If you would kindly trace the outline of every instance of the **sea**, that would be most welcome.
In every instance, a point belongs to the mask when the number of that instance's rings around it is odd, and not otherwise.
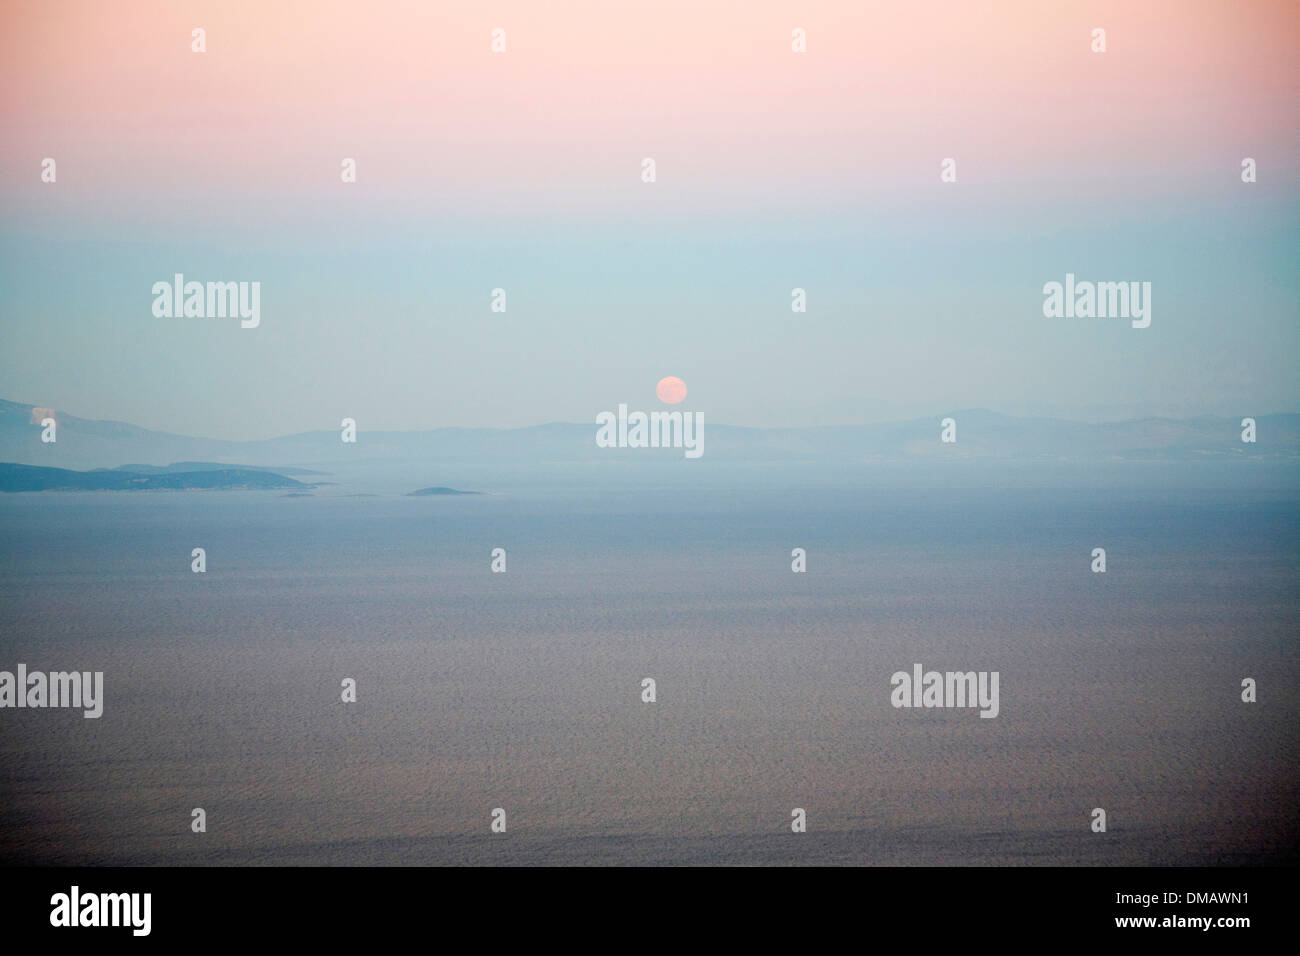
[[[0,670],[103,672],[103,716],[87,720],[79,709],[0,708],[0,864],[97,865],[1229,865],[1297,863],[1300,793],[1300,468],[1285,463],[1025,463],[717,465],[677,460],[647,465],[346,464],[303,497],[275,491],[41,493],[0,495]],[[1000,705],[991,720],[974,708],[893,707],[891,674],[924,670],[998,672]],[[407,492],[434,484],[484,493],[411,497]],[[206,571],[192,571],[193,549],[205,549]],[[1094,572],[1094,548],[1106,550],[1106,571]]]

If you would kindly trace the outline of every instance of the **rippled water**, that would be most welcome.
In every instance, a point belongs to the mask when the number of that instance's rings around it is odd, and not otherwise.
[[[307,499],[260,492],[12,495],[0,498],[0,669],[103,670],[106,702],[99,721],[65,710],[0,710],[0,861],[55,863],[529,863],[1186,864],[1297,861],[1295,804],[1300,793],[1300,494],[1291,479],[1241,490],[1221,480],[1172,490],[1145,473],[1120,488],[1006,481],[785,485],[779,480],[680,487],[504,483],[500,494],[459,498],[344,497],[365,483],[343,482]],[[889,705],[889,676],[918,662],[932,669],[1000,672],[1000,716],[986,721],[973,710],[897,710]],[[790,573],[791,548],[808,549],[808,573]],[[1241,678],[1258,680],[1259,703],[1240,702]],[[1090,573],[1090,550],[1107,548],[1108,573]],[[1089,831],[1091,808],[1107,809],[1108,833]],[[793,807],[807,809],[808,833],[789,832]],[[190,573],[191,548],[207,549],[207,573]],[[208,833],[190,832],[191,808],[207,810]],[[358,703],[340,702],[342,678],[357,679]],[[508,573],[489,572],[494,547],[507,549]],[[506,809],[507,833],[489,833],[494,807]],[[658,702],[641,702],[642,678],[656,679]]]

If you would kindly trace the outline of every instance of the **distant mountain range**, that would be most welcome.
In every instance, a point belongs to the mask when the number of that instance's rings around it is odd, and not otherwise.
[[[1242,443],[1240,418],[1151,419],[1106,423],[1081,423],[1055,419],[1016,417],[976,409],[893,423],[812,428],[750,428],[704,421],[704,458],[753,463],[791,461],[863,462],[900,460],[1013,459],[1078,461],[1250,459],[1300,460],[1300,414],[1256,415],[1257,443]],[[361,421],[356,444],[342,444],[339,430],[332,429],[248,442],[179,436],[119,422],[91,420],[55,411],[58,430],[55,444],[41,443],[40,408],[0,399],[0,461],[76,469],[127,467],[135,475],[231,467],[297,474],[315,474],[307,467],[365,461],[424,462],[621,462],[640,455],[682,458],[682,449],[597,448],[595,420],[588,424],[557,423],[516,429],[443,428],[423,431],[369,431]],[[957,423],[957,443],[940,443],[940,417],[953,417]]]

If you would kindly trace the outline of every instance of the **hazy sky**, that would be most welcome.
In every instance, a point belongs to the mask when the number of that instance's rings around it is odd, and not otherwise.
[[[1300,232],[1300,5],[1282,2],[763,2],[263,3],[259,2],[6,3],[0,21],[0,397],[187,434],[249,439],[336,426],[345,415],[372,429],[588,421],[621,402],[653,409],[655,381],[677,374],[691,389],[684,405],[713,421],[760,426],[860,423],[974,407],[1070,417],[1213,414],[1250,415],[1300,410]],[[189,280],[261,282],[261,326],[242,330],[237,319],[154,317],[152,286],[179,271]],[[1082,280],[1151,282],[1151,321],[1044,318],[1042,285],[1070,272]],[[1242,158],[1257,160],[1258,183],[1241,182]],[[791,288],[806,289],[808,312],[791,312]],[[340,181],[343,158],[356,158],[357,183]],[[793,28],[807,30],[807,53],[791,52]],[[944,158],[956,159],[957,182],[939,181]],[[57,160],[57,182],[41,182],[43,158]],[[1106,53],[1091,52],[1093,27],[1106,29]],[[206,53],[191,52],[193,28],[206,30]],[[641,182],[644,157],[655,159],[657,182]],[[506,53],[490,51],[495,27],[506,30]],[[496,287],[506,289],[507,312],[489,309]]]

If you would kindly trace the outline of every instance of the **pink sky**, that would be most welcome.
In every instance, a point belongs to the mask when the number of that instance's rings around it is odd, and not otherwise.
[[[62,195],[100,213],[158,210],[175,197],[213,207],[269,196],[310,199],[337,188],[342,157],[358,159],[358,192],[373,201],[463,209],[553,207],[580,213],[634,214],[647,196],[638,179],[642,156],[658,163],[657,203],[673,197],[696,209],[798,201],[833,206],[931,190],[942,158],[957,157],[960,182],[1012,193],[1046,181],[1053,192],[1148,196],[1233,181],[1242,156],[1256,157],[1263,177],[1296,179],[1297,131],[1276,117],[1300,115],[1296,59],[1300,6],[1292,0],[1211,3],[1186,0],[955,2],[460,2],[143,2],[92,4],[70,1],[6,5],[0,30],[4,77],[0,173],[15,204],[38,187],[41,157],[58,159]],[[792,28],[807,29],[808,53],[790,52]],[[493,27],[508,31],[505,55],[489,52]],[[1090,52],[1092,27],[1106,28],[1108,52]],[[192,54],[190,30],[207,30],[207,53]]]

